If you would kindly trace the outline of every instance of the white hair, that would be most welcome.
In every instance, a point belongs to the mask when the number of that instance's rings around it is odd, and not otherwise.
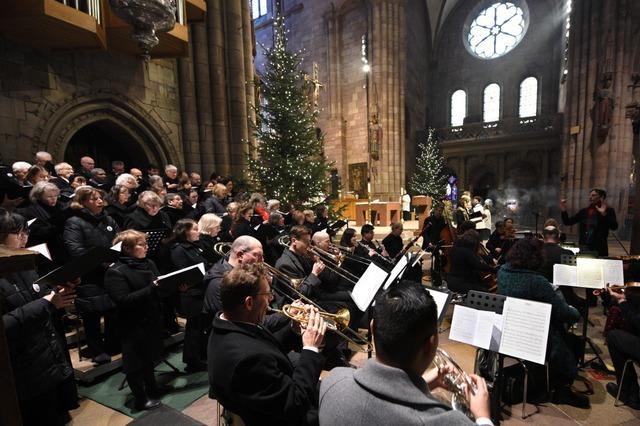
[[[31,166],[32,165],[28,163],[23,161],[17,161],[19,162],[15,162],[12,164],[12,168],[13,172],[26,169],[28,170]]]
[[[118,176],[115,181],[115,185],[124,185],[130,180],[132,180],[137,187],[138,183],[137,185],[137,179],[132,175],[128,173],[123,173],[119,175]]]

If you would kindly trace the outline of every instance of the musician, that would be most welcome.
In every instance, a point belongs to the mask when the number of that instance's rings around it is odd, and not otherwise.
[[[449,289],[455,292],[466,294],[469,290],[488,291],[487,285],[483,283],[482,279],[483,275],[490,274],[495,272],[495,268],[478,255],[478,250],[481,243],[479,233],[473,229],[470,229],[456,239],[452,248],[449,252],[449,258],[451,263],[451,267],[446,279]]]
[[[430,215],[424,220],[421,234],[423,238],[422,249],[432,250],[435,245],[437,245],[441,238],[440,235],[442,231],[447,225],[442,213],[443,213],[443,206],[440,204],[436,204],[433,208]]]
[[[381,245],[374,240],[374,226],[369,224],[364,224],[361,229],[361,239],[358,244],[355,250],[355,254],[364,257],[377,257],[376,253],[388,258],[388,254]]]
[[[565,198],[560,201],[560,206],[563,224],[569,226],[575,224],[579,224],[579,245],[588,247],[588,250],[597,252],[599,256],[608,256],[608,245],[607,241],[609,230],[615,231],[618,227],[615,210],[606,204],[606,191],[598,188],[593,188],[589,194],[589,206],[580,210],[574,215],[570,217],[567,212],[567,206]]]
[[[240,207],[236,218],[231,226],[230,231],[231,236],[235,239],[239,237],[244,235],[248,235],[253,236],[255,232],[253,228],[250,223],[250,220],[253,214],[253,208],[249,205],[245,205]]]
[[[512,220],[508,219],[504,220],[504,225],[499,236],[499,246],[493,250],[498,254],[494,257],[500,265],[505,264],[507,259],[507,255],[510,249],[516,244],[515,231]]]
[[[562,263],[561,259],[563,255],[573,256],[573,253],[569,250],[562,248],[559,244],[560,232],[555,226],[548,226],[543,229],[542,234],[544,243],[542,248],[543,254],[543,262],[539,270],[542,275],[551,283],[553,283],[553,265]],[[576,307],[580,310],[584,305],[585,301],[576,295],[572,287],[566,286],[560,286],[559,288],[568,304]]]
[[[567,331],[566,325],[576,323],[581,315],[576,308],[569,306],[562,295],[555,292],[551,284],[538,272],[543,260],[542,242],[534,238],[526,238],[518,241],[513,247],[507,256],[508,262],[498,270],[498,293],[507,296],[547,303],[552,305],[551,320],[546,358],[548,362],[552,388],[554,389],[552,401],[556,403],[562,403],[582,408],[590,408],[589,399],[584,395],[573,391],[571,386],[578,373],[578,358],[582,346],[579,338]]]
[[[486,247],[494,258],[498,258],[502,249],[501,248],[502,243],[501,240],[501,236],[504,231],[504,221],[496,221],[495,225],[495,229],[489,237],[488,241],[486,243]]]
[[[180,220],[186,218],[186,213],[183,209],[183,200],[180,194],[175,192],[165,194],[164,200],[165,206],[160,210],[165,213],[169,219],[172,227]]]
[[[315,219],[313,228],[313,232],[326,231],[332,237],[336,235],[336,231],[329,228],[329,214],[327,206],[322,204],[317,206],[315,210]]]
[[[124,227],[127,229],[132,229],[144,232],[154,230],[163,230],[168,233],[172,228],[171,222],[168,216],[161,209],[163,202],[162,198],[152,191],[145,191],[140,194],[137,203],[137,207],[124,221]]]
[[[397,255],[401,252],[404,246],[403,241],[401,236],[403,231],[403,224],[400,222],[395,222],[391,224],[391,230],[390,234],[383,239],[382,244],[391,259],[395,259]]]
[[[313,308],[308,307],[311,312],[308,324],[302,334],[303,349],[295,367],[288,357],[286,350],[276,336],[259,325],[265,316],[273,295],[265,271],[258,265],[242,265],[226,274],[223,278],[220,293],[223,310],[215,318],[208,348],[210,394],[215,396],[225,408],[240,416],[246,425],[292,425],[315,424],[317,420],[317,386],[324,358],[318,351],[324,340],[326,324]]]
[[[606,385],[607,392],[615,397],[618,392],[622,377],[625,362],[630,359],[640,362],[640,290],[636,287],[627,287],[624,292],[613,292],[608,288],[608,292],[620,309],[624,320],[625,328],[610,330],[606,336],[607,345],[610,352],[616,375],[616,383],[611,382]],[[640,399],[638,381],[634,366],[630,364],[626,370],[626,375],[623,382],[624,387],[620,392],[620,400],[633,409],[640,410]]]
[[[209,269],[203,279],[206,290],[203,307],[203,312],[206,317],[205,322],[207,325],[211,323],[216,313],[222,310],[222,304],[220,298],[220,287],[224,274],[242,264],[248,264],[259,263],[263,261],[263,249],[260,241],[250,236],[243,236],[236,239],[231,246],[228,260],[223,258]]]
[[[205,268],[208,270],[210,268],[220,260],[220,256],[214,249],[214,245],[221,241],[218,235],[220,231],[220,226],[222,219],[216,215],[211,213],[203,214],[198,223],[198,227],[200,234],[198,245],[202,251],[202,255],[206,260]]]
[[[281,255],[284,248],[278,242],[278,238],[284,233],[284,219],[281,213],[277,212],[270,212],[268,222],[260,226],[256,232],[256,237],[261,242],[264,249],[264,254],[265,260],[269,265],[274,266],[277,260]]]
[[[78,407],[78,398],[73,371],[63,335],[56,326],[57,320],[65,308],[73,306],[75,297],[73,287],[77,282],[60,285],[55,293],[47,284],[33,284],[39,277],[35,271],[28,270],[9,272],[4,268],[0,281],[0,313],[6,339],[4,351],[11,359],[5,361],[12,369],[22,421],[25,426],[56,425],[64,425],[71,421],[68,411]],[[29,232],[26,219],[19,215],[0,208],[0,243],[6,251],[13,252],[24,248]],[[2,404],[2,410],[8,409],[5,395]],[[3,381],[7,381],[8,371],[3,369]]]
[[[179,311],[182,317],[186,318],[183,352],[183,361],[186,365],[185,371],[189,372],[202,371],[206,368],[205,361],[205,350],[206,344],[202,320],[203,301],[205,292],[204,282],[184,283],[180,290],[180,296]],[[170,254],[171,262],[175,270],[181,269],[201,263],[207,264],[201,248],[198,244],[200,234],[197,223],[191,219],[181,219],[176,224],[173,230],[173,235],[166,241],[170,248]]]
[[[367,268],[369,263],[368,257],[359,261],[355,259],[355,254],[348,254],[342,265],[346,270],[359,277],[361,276]],[[358,247],[356,234],[356,230],[352,228],[347,228],[343,233],[339,245],[342,247],[346,248],[352,252],[350,253],[355,253],[356,246]]]
[[[462,223],[471,219],[471,200],[470,196],[462,195],[459,200],[459,204],[457,208],[455,213],[455,217],[456,225],[458,226]]]
[[[375,317],[372,321],[376,357],[368,360],[362,369],[336,368],[322,381],[320,389],[320,425],[332,425],[345,424],[345,416],[354,419],[353,423],[365,425],[423,425],[427,424],[470,425],[474,423],[462,413],[455,411],[432,396],[431,390],[443,386],[443,377],[448,371],[432,370],[425,374],[434,357],[438,346],[437,309],[433,299],[420,284],[408,281],[402,281],[377,297],[375,307]],[[491,425],[489,399],[486,383],[481,377],[469,375],[477,387],[475,394],[468,394],[470,409],[477,420],[476,424]]]
[[[276,268],[287,275],[293,278],[305,278],[298,290],[306,296],[316,294],[321,282],[319,277],[325,267],[324,263],[318,259],[311,258],[308,251],[311,244],[311,232],[306,226],[294,226],[289,233],[290,239],[289,247],[284,250],[282,255],[276,263]]]
[[[122,351],[123,369],[129,386],[134,396],[136,409],[147,410],[158,407],[161,402],[153,398],[168,389],[163,389],[157,384],[154,373],[154,365],[161,360],[164,348],[162,337],[162,310],[155,280],[159,274],[154,262],[146,258],[147,248],[146,235],[138,231],[126,230],[117,235],[112,244],[122,243],[121,253],[118,261],[108,269],[105,275],[105,287],[116,306],[118,314],[118,324],[122,340]]]
[[[63,162],[55,165],[55,170],[56,176],[48,181],[53,183],[60,189],[60,193],[65,196],[70,197],[73,195],[74,191],[70,184],[70,179],[74,172],[73,167],[69,163]]]

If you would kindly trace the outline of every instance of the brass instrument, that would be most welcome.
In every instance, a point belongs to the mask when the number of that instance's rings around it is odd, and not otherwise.
[[[291,241],[289,235],[285,234],[278,237],[277,240],[278,244],[284,247],[289,247]]]
[[[440,371],[449,366],[454,370],[445,375],[444,380],[446,386],[452,393],[451,405],[453,409],[462,412],[472,419],[473,417],[469,409],[469,402],[466,396],[466,390],[468,387],[473,395],[477,392],[477,387],[466,372],[462,369],[448,353],[438,347],[433,362]]]
[[[213,245],[213,249],[215,253],[224,258],[225,256],[226,258],[229,253],[231,248],[232,243],[230,242],[218,242]]]
[[[333,250],[337,250],[350,260],[363,264],[369,265],[371,262],[371,260],[354,254],[354,248],[346,247],[340,245],[336,245],[331,243],[329,248]]]
[[[350,321],[350,313],[348,309],[344,308],[339,310],[335,315],[319,309],[319,314],[327,324],[327,329],[331,331],[348,342],[353,344],[362,352],[372,352],[372,345],[367,342],[359,342],[343,333],[342,330],[349,330],[348,325]],[[280,313],[286,316],[292,320],[300,324],[303,328],[307,326],[309,320],[310,312],[302,307],[295,306],[290,304],[285,304],[281,310],[270,308],[270,312]]]
[[[317,307],[318,306],[299,291],[304,278],[296,278],[292,277],[272,266],[265,262],[262,262],[263,266],[267,269],[272,276],[279,279],[285,283],[292,290],[300,297],[306,299],[307,303],[310,303]]]
[[[344,268],[341,267],[341,265],[344,260],[344,256],[340,254],[333,254],[325,251],[316,246],[310,246],[308,251],[312,254],[318,256],[322,260],[325,265],[325,267],[332,271],[347,281],[354,286],[360,278],[355,275]]]

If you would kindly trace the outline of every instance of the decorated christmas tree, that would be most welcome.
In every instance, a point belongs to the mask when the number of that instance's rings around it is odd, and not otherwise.
[[[266,60],[264,72],[261,76],[261,87],[262,105],[256,108],[257,123],[254,128],[257,144],[255,154],[249,161],[249,174],[254,186],[269,198],[275,198],[286,204],[300,206],[324,197],[324,193],[329,186],[329,173],[330,167],[325,158],[323,150],[323,136],[316,128],[318,110],[307,94],[310,88],[304,72],[300,68],[302,60],[301,52],[292,52],[287,49],[286,31],[283,18],[277,15],[274,22],[274,44],[265,54]]]
[[[410,181],[410,189],[416,194],[432,196],[435,199],[442,199],[445,193],[447,176],[444,172],[444,160],[439,148],[434,129],[430,128],[428,132],[428,136],[426,140],[421,140],[418,144],[419,155],[417,159],[415,171]]]

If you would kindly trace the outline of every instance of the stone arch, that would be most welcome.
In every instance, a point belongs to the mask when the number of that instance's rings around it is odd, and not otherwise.
[[[41,117],[40,124],[35,133],[35,150],[44,150],[49,152],[56,158],[63,158],[70,140],[78,131],[87,126],[100,122],[107,122],[125,132],[130,140],[134,141],[144,152],[149,161],[158,164],[166,164],[173,161],[181,164],[182,160],[176,147],[178,141],[172,141],[170,128],[160,119],[155,117],[153,112],[147,112],[144,107],[136,101],[114,91],[104,90],[98,92],[78,93],[72,97],[50,107]],[[173,137],[178,138],[178,134]]]

